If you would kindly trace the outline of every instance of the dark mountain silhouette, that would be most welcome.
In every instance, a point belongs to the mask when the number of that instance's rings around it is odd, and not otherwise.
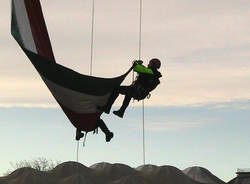
[[[140,171],[144,173],[150,173],[154,171],[154,170],[158,168],[158,166],[149,164],[145,165],[143,165],[136,168],[136,170]]]
[[[52,170],[46,172],[40,171],[30,168],[24,168],[18,169],[7,176],[3,177],[0,177],[0,184],[79,184],[77,183],[86,184],[201,184],[203,180],[197,181],[197,178],[193,179],[180,170],[172,166],[164,166],[146,165],[138,167],[135,169],[123,164],[118,163],[112,164],[103,162],[87,167],[79,163],[75,162],[66,162],[59,165]],[[208,173],[200,176],[200,177],[204,176],[207,182],[207,177],[208,175],[212,182],[216,182],[210,178],[214,178],[215,176],[205,169],[199,170],[194,170],[188,169],[184,172],[195,175],[198,175],[194,172],[203,173]],[[213,184],[222,184],[221,180],[217,179],[218,183],[210,183]]]
[[[141,172],[144,177],[148,178],[154,182],[152,183],[163,184],[184,184],[182,183],[189,184],[198,184],[200,183],[193,180],[187,176],[180,170],[172,166],[158,166],[150,165],[147,165],[143,166],[137,167],[137,170]]]
[[[138,173],[134,169],[126,165],[118,163],[112,164],[103,162],[101,163],[95,164],[89,167],[94,170],[95,170],[95,175],[96,173],[97,177],[102,178],[103,183],[110,183],[120,181],[121,178],[129,177],[133,177]]]
[[[224,182],[212,174],[211,172],[204,168],[195,166],[196,167],[190,167],[182,171],[185,173],[185,174],[194,180],[200,182],[200,183],[209,184],[225,184],[225,182]]]

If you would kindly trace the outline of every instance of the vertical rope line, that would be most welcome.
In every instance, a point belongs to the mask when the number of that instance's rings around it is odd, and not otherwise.
[[[141,35],[142,31],[142,0],[140,0],[140,15],[139,22],[140,20],[139,25],[139,51],[137,52],[139,52],[138,56],[139,54],[139,61],[141,58],[141,44],[142,38],[141,40],[142,35],[141,37],[142,33]]]
[[[91,28],[91,52],[90,67],[90,74],[92,77],[92,73],[93,67],[92,68],[93,62],[93,47],[94,33],[94,17],[95,13],[94,15],[95,9],[95,0],[93,0],[92,7],[92,20],[91,25],[92,23]]]
[[[94,32],[94,20],[95,4],[95,0],[93,0],[92,5],[92,15],[91,30],[91,52],[90,56],[91,54],[90,61],[90,76],[92,76],[93,70],[93,48]],[[79,157],[79,139],[77,142],[77,162],[79,162],[78,155]],[[79,168],[79,164],[78,167],[77,166],[79,180],[78,180],[80,184],[80,177]],[[85,143],[87,134],[86,132],[83,145],[85,146]]]
[[[84,148],[85,146],[86,139],[87,135],[87,132],[86,132],[84,137],[83,146]]]
[[[80,177],[79,164],[78,156],[79,150],[79,139],[77,142],[77,165],[78,179],[78,184],[80,184]]]
[[[78,163],[78,161],[79,149],[79,139],[77,142],[77,159],[76,159]]]
[[[138,58],[140,61],[141,57],[141,39],[142,25],[142,0],[140,0],[140,10],[139,25],[139,37],[138,46],[139,44],[138,49]],[[133,70],[132,81],[133,83],[134,80],[134,72]]]
[[[145,110],[144,105],[144,99],[142,102],[142,115],[143,129],[143,165],[145,165],[145,126],[144,119],[145,119],[144,116],[145,118],[144,113],[144,108]]]
[[[142,5],[142,0],[140,0],[140,11],[139,26],[139,51],[138,49],[139,54],[138,54],[139,56],[139,60],[141,60],[141,55],[142,39],[142,7],[143,3]],[[144,114],[144,100],[142,100],[142,126],[143,142],[143,165],[145,165],[145,129]]]

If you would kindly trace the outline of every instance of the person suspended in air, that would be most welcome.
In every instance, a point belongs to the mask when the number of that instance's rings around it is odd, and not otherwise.
[[[157,70],[160,68],[161,64],[160,60],[156,58],[154,58],[149,61],[149,63],[147,67],[141,64],[144,62],[140,60],[137,60],[133,61],[133,64],[132,69],[136,72],[138,73],[136,79],[131,85],[127,86],[120,86],[116,89],[114,91],[110,97],[107,104],[105,106],[97,107],[100,110],[106,113],[109,113],[112,106],[114,102],[119,95],[120,94],[125,95],[125,97],[123,101],[123,103],[119,110],[112,112],[117,116],[122,118],[124,115],[124,113],[130,102],[132,98],[133,98],[139,101],[144,99],[148,96],[149,96],[151,91],[152,91],[160,84],[160,80],[158,79],[162,77],[162,76],[160,72]]]
[[[94,128],[92,129],[94,129],[94,133],[99,130],[96,129],[100,128],[105,135],[106,142],[110,142],[110,141],[113,137],[114,136],[113,132],[110,131],[103,120],[100,117],[97,121],[97,122]],[[84,133],[79,129],[76,129],[76,138],[75,138],[77,141],[84,137]]]

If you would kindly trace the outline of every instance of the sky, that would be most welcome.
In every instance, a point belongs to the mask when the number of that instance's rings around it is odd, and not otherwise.
[[[225,182],[235,177],[236,168],[250,167],[250,112],[250,15],[249,10],[250,4],[249,0],[216,0],[208,1],[182,0],[176,1],[164,0],[152,1],[154,0],[143,1],[142,12],[142,43],[141,58],[146,65],[150,58],[157,57],[163,62],[160,70],[163,75],[160,86],[153,92],[150,99],[145,100],[145,125],[146,163],[158,165],[171,165],[181,169],[193,166],[203,166]],[[0,174],[11,167],[9,163],[32,158],[43,157],[64,161],[76,160],[76,141],[74,141],[74,129],[60,109],[33,67],[10,34],[10,1],[2,1],[0,8],[0,76],[0,113],[1,155],[0,159],[1,167]],[[125,72],[130,67],[133,60],[139,58],[139,1],[130,0],[124,1],[107,0],[95,2],[93,68],[93,75],[104,77],[113,77]],[[92,1],[41,0],[44,14],[52,45],[57,62],[84,74],[90,74],[91,13]],[[104,114],[103,118],[115,135],[114,139],[109,143],[104,142],[104,136],[100,131],[98,135],[88,134],[85,148],[80,147],[79,160],[82,164],[89,166],[98,162],[122,163],[135,167],[142,165],[142,112],[141,102],[133,102],[122,119],[115,117],[112,113],[108,115]],[[117,109],[123,100],[120,96],[113,109]],[[128,76],[123,84],[130,84],[133,76]]]

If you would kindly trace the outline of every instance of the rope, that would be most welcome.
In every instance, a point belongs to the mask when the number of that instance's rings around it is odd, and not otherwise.
[[[94,21],[95,5],[95,0],[93,0],[92,7],[92,20],[91,25],[92,23],[91,28],[91,52],[90,56],[91,54],[90,63],[90,76],[92,76],[93,70],[93,47],[94,43],[93,45],[94,37]],[[79,139],[77,142],[77,163],[79,160],[78,161],[79,150]],[[78,173],[78,183],[80,183],[80,178],[79,163],[77,167]],[[84,148],[85,146],[86,139],[87,135],[87,132],[86,132],[84,137],[83,146]]]
[[[141,58],[141,47],[142,43],[141,45],[142,39],[141,40],[142,35],[141,37],[142,33],[142,0],[140,0],[140,15],[139,22],[140,20],[139,25],[139,52],[138,50],[139,54],[138,53],[139,57],[139,61]]]
[[[142,102],[142,115],[143,129],[143,165],[145,165],[145,125],[144,121],[145,117],[144,119],[145,116],[144,115],[145,113],[144,108],[145,110],[144,105],[144,99]]]
[[[77,142],[77,172],[78,180],[78,184],[80,184],[80,177],[79,164],[78,158],[79,148],[79,139]]]
[[[138,46],[139,44],[138,49],[138,57],[140,61],[141,59],[141,41],[142,41],[141,37],[142,33],[141,35],[142,29],[142,0],[140,0],[140,10],[139,25],[139,41]],[[132,83],[134,80],[134,72],[133,70]]]
[[[79,149],[79,139],[77,142],[77,157],[76,161],[78,162]]]
[[[84,148],[85,146],[86,139],[87,135],[87,132],[86,132],[84,137],[83,146]]]
[[[93,0],[92,7],[92,15],[91,30],[91,51],[90,56],[91,54],[90,63],[90,74],[92,77],[93,63],[93,47],[94,43],[93,45],[94,37],[94,21],[95,5],[95,0]],[[79,139],[77,142],[77,159],[76,159],[78,163],[79,147]],[[83,146],[84,148],[85,144],[87,134],[87,131],[84,138]]]
[[[138,52],[139,60],[141,60],[141,55],[142,39],[142,2],[143,4],[142,0],[140,0],[140,10],[139,25],[139,43]],[[145,126],[144,118],[145,120],[144,116],[145,118],[144,111],[144,100],[142,100],[142,127],[143,131],[142,129],[143,139],[143,165],[145,165],[145,127],[144,124]]]
[[[91,56],[90,63],[91,61],[90,66],[90,74],[92,77],[92,72],[93,66],[92,68],[93,64],[93,48],[94,34],[94,17],[95,13],[94,15],[95,11],[95,0],[93,0],[92,7],[92,18],[91,33]]]

